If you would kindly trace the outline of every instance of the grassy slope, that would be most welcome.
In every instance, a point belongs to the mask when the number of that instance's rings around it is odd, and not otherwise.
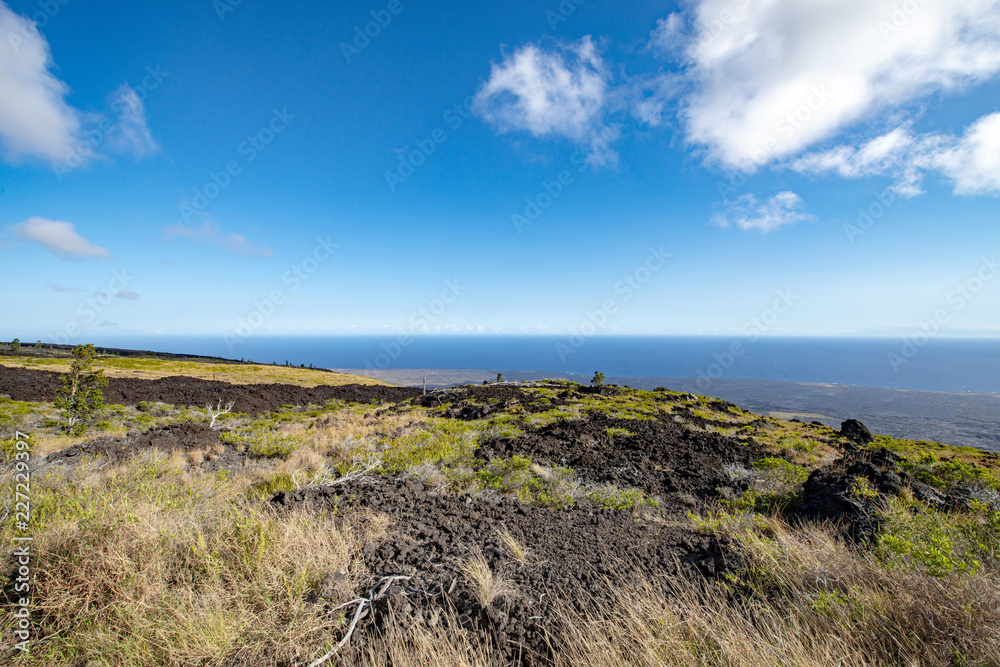
[[[363,405],[328,404],[258,416],[228,415],[223,422],[240,448],[277,454],[235,474],[202,474],[191,457],[143,455],[119,467],[33,478],[31,490],[34,509],[33,620],[55,636],[20,662],[31,665],[267,664],[321,655],[341,636],[347,620],[343,612],[327,613],[329,606],[353,599],[364,576],[359,551],[390,528],[385,517],[280,515],[260,501],[278,490],[333,479],[366,466],[396,475],[407,473],[449,490],[516,494],[525,502],[566,505],[591,502],[608,507],[656,512],[642,492],[583,484],[571,470],[545,469],[521,458],[478,463],[472,455],[481,436],[515,436],[523,426],[584,417],[590,409],[629,420],[665,414],[685,415],[688,428],[741,436],[758,417],[698,397],[666,400],[663,392],[626,391],[620,396],[587,396],[533,415],[500,414],[467,423],[443,418],[437,410],[411,406],[383,413]],[[983,508],[947,515],[903,497],[885,506],[884,544],[877,550],[849,549],[828,526],[790,526],[775,508],[794,502],[807,473],[838,456],[837,435],[831,430],[764,417],[770,428],[753,433],[775,456],[750,472],[750,488],[742,495],[690,515],[691,526],[726,538],[745,555],[745,568],[722,583],[674,582],[671,597],[651,582],[609,581],[620,593],[620,603],[605,608],[605,621],[584,617],[568,605],[554,622],[561,664],[623,665],[848,664],[1000,664],[999,512]],[[456,630],[412,627],[369,645],[366,664],[493,664],[497,658]],[[907,456],[917,477],[943,488],[972,480],[986,490],[1000,491],[997,460],[976,450],[880,437],[878,442]],[[19,429],[54,448],[64,446],[51,405],[0,400],[0,439]],[[184,420],[208,420],[202,411],[158,404],[142,410],[113,406],[87,437]],[[125,358],[115,371],[210,377],[215,365]],[[266,382],[294,369],[240,366],[243,382]],[[16,532],[9,514],[0,528],[0,541],[7,543]],[[560,388],[530,390],[539,403],[553,400]],[[6,475],[1,491],[12,497],[12,475]],[[329,574],[344,571],[330,590]],[[13,623],[5,609],[0,625]],[[301,371],[300,380],[319,374]]]
[[[277,383],[311,387],[322,385],[338,386],[348,384],[373,385],[386,385],[387,383],[367,377],[300,368],[257,364],[211,363],[152,358],[103,356],[93,365],[95,369],[102,369],[108,377],[122,377],[152,379],[181,375],[202,379],[222,381],[234,384],[267,383]],[[66,372],[71,364],[68,358],[42,358],[30,356],[0,357],[0,364],[15,367],[21,367],[58,372]]]

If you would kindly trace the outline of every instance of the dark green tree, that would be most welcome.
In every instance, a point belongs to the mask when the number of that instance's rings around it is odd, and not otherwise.
[[[75,346],[72,352],[74,360],[68,373],[62,375],[54,406],[61,409],[66,420],[64,428],[67,432],[76,435],[82,434],[86,428],[86,421],[93,417],[104,405],[102,388],[107,385],[107,380],[102,370],[93,370],[93,363],[98,355],[93,344]]]
[[[11,350],[16,353],[20,351],[21,345],[20,340],[16,337],[11,343]]]
[[[502,373],[498,373],[497,376],[497,382],[503,382],[503,377]]]
[[[591,381],[591,386],[595,388],[599,389],[604,386],[605,375],[599,371],[595,371],[594,376]]]

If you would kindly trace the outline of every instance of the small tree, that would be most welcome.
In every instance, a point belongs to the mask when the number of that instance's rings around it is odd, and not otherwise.
[[[11,343],[11,350],[16,353],[20,351],[21,345],[20,340],[16,337]]]
[[[591,381],[591,386],[599,390],[604,385],[605,375],[599,371],[595,371],[594,376]]]
[[[60,385],[54,405],[63,411],[66,419],[65,430],[70,433],[76,435],[83,433],[86,427],[85,422],[103,407],[103,399],[102,388],[108,384],[102,370],[93,371],[92,366],[97,353],[93,344],[76,346],[71,353],[74,359],[69,372],[61,376]]]
[[[497,382],[504,382],[502,373],[498,373],[497,376]]]
[[[36,344],[35,347],[35,349],[40,350],[42,349],[42,341],[39,339]]]

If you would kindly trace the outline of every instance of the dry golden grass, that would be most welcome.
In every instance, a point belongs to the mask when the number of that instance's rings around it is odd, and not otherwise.
[[[146,379],[155,379],[180,375],[202,379],[223,381],[234,384],[277,383],[311,387],[323,385],[337,386],[348,384],[375,385],[384,386],[388,383],[368,377],[309,369],[261,364],[235,364],[170,360],[140,357],[122,357],[100,356],[94,363],[94,370],[103,370],[108,377],[122,377]],[[5,357],[0,363],[7,366],[46,370],[63,373],[69,370],[71,360],[67,358]]]
[[[514,593],[513,585],[501,574],[492,570],[488,562],[480,550],[474,549],[471,554],[460,566],[460,571],[465,575],[467,582],[474,592],[479,602],[483,607],[487,607],[500,597]]]
[[[343,614],[326,615],[327,606],[352,598],[364,569],[355,555],[388,526],[385,520],[352,524],[302,511],[278,513],[265,504],[245,503],[246,483],[237,478],[223,482],[215,476],[180,472],[167,458],[146,455],[80,482],[51,478],[33,485],[41,526],[35,535],[33,561],[34,588],[32,602],[35,622],[60,635],[35,647],[24,664],[49,666],[94,664],[175,665],[269,664],[292,658],[296,650],[319,654],[343,625]],[[340,571],[348,572],[327,602],[316,595],[326,575]]]
[[[497,533],[504,548],[509,556],[514,560],[518,562],[524,562],[528,559],[529,551],[525,545],[520,541],[505,527],[497,531]]]

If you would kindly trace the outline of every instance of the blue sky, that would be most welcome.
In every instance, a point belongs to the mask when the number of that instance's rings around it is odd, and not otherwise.
[[[0,337],[85,342],[120,336],[434,332],[568,333],[591,321],[605,334],[744,334],[784,294],[789,305],[760,332],[769,335],[908,335],[932,322],[947,335],[999,336],[1000,159],[1000,0],[919,1],[706,0],[622,3],[582,0],[475,3],[375,1],[316,7],[317,3],[217,0],[106,4],[0,1],[0,254],[5,282]]]

